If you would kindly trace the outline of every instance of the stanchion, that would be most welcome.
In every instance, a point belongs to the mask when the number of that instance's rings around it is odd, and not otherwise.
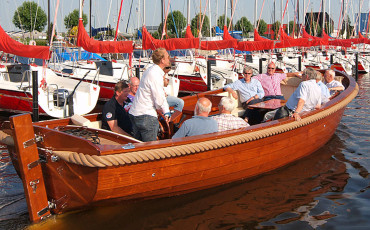
[[[135,70],[135,74],[138,79],[140,79],[140,67],[136,67]]]
[[[355,78],[357,82],[358,79],[358,54],[356,51],[355,56]]]
[[[36,71],[32,71],[32,84],[33,108],[33,114],[32,116],[33,122],[38,122],[39,120],[39,114],[38,97],[38,72]]]
[[[301,62],[302,58],[301,56],[298,56],[298,71],[302,71],[302,60]]]
[[[259,74],[262,74],[263,69],[262,71],[262,65],[263,61],[261,57],[259,60]]]
[[[330,56],[330,62],[331,66],[333,63],[333,59],[334,55],[332,53]]]
[[[208,59],[207,62],[207,91],[210,91],[211,89],[211,60]]]

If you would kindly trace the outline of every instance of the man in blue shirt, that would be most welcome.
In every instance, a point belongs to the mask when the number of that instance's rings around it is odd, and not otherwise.
[[[234,90],[238,90],[240,94],[240,100],[244,109],[246,110],[243,117],[246,121],[253,124],[257,123],[262,119],[258,119],[259,115],[257,111],[248,109],[248,105],[256,104],[257,103],[262,102],[262,98],[264,97],[264,91],[261,84],[257,79],[251,78],[253,74],[252,68],[247,66],[243,71],[244,78],[227,85],[224,88],[224,90],[232,94],[232,95],[237,101],[238,99],[237,93]],[[251,117],[254,117],[253,121],[249,121]]]
[[[186,120],[172,138],[172,139],[177,138],[191,136],[206,134],[216,132],[218,131],[218,126],[217,121],[209,117],[208,116],[210,112],[212,107],[212,102],[208,99],[203,97],[198,100],[194,110],[195,116],[194,116],[190,119]]]

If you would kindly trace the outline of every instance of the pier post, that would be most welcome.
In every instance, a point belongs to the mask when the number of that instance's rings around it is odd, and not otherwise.
[[[138,79],[140,79],[140,66],[139,66],[135,68],[135,74]]]
[[[334,55],[332,53],[330,56],[330,62],[331,66],[333,63],[333,59]]]
[[[301,62],[302,58],[301,56],[298,56],[298,71],[302,71],[302,60]]]
[[[39,113],[38,96],[38,72],[36,71],[32,71],[32,99],[33,101],[32,120],[35,122],[39,121]]]
[[[211,89],[211,61],[208,57],[207,64],[207,91],[210,91]]]
[[[355,55],[355,77],[357,83],[358,77],[358,52],[356,52]]]
[[[263,69],[262,71],[262,65],[263,61],[261,57],[259,60],[259,74],[262,74]]]

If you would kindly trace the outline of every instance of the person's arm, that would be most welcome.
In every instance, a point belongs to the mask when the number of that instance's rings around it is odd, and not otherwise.
[[[111,131],[121,134],[131,136],[123,130],[118,126],[118,124],[117,120],[111,120],[106,122],[108,123],[108,124],[111,130]]]
[[[261,83],[259,82],[261,81],[257,81],[257,94],[255,99],[261,98],[259,99],[262,99],[263,98],[265,94]]]
[[[300,121],[301,119],[300,115],[299,114],[302,110],[305,103],[305,102],[301,97],[298,101],[297,106],[292,116],[294,117],[296,121]]]
[[[224,90],[228,92],[237,100],[238,100],[238,97],[236,91],[234,90],[230,87],[225,87],[225,89]]]
[[[344,90],[344,86],[336,86],[338,87],[327,88],[331,91],[343,91]]]
[[[301,79],[302,77],[302,72],[295,72],[291,73],[286,73],[286,76],[289,77],[296,77]]]

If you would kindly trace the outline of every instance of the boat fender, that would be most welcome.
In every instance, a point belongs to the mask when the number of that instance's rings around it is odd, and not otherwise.
[[[86,118],[80,115],[76,114],[74,114],[71,118],[72,123],[79,126],[83,126],[90,127],[91,125],[91,121]]]

